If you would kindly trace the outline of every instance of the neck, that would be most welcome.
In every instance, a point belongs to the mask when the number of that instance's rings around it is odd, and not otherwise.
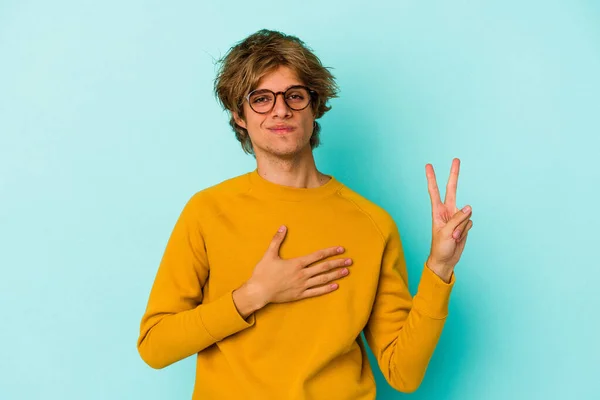
[[[288,158],[284,158],[257,154],[257,170],[259,175],[265,179],[273,183],[285,186],[300,188],[315,188],[321,186],[331,178],[317,170],[311,147],[299,154],[296,154]]]

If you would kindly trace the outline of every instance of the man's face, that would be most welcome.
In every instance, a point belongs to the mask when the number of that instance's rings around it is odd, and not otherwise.
[[[236,123],[247,130],[253,145],[254,151],[257,158],[271,155],[276,157],[289,159],[310,150],[310,139],[312,135],[314,125],[314,116],[310,105],[303,110],[297,111],[290,109],[285,102],[282,95],[278,95],[272,110],[265,114],[258,114],[250,108],[248,102],[244,100],[244,116],[242,120],[237,113],[233,113]],[[293,70],[287,67],[281,66],[276,70],[266,75],[260,80],[256,89],[269,89],[275,93],[286,91],[290,86],[304,85]]]

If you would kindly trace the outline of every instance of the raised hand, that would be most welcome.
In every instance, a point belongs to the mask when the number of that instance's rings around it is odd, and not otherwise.
[[[460,159],[454,158],[452,164],[449,179],[446,188],[445,199],[442,204],[432,164],[426,164],[426,173],[432,208],[432,240],[430,254],[427,260],[427,266],[446,282],[450,281],[454,268],[461,256],[465,246],[468,232],[474,224],[471,219],[472,211],[471,206],[466,206],[459,210],[456,206],[456,194],[460,163]]]
[[[234,301],[239,312],[244,318],[248,315],[270,303],[284,303],[322,295],[338,289],[338,284],[330,282],[348,275],[349,271],[346,267],[352,265],[352,260],[348,258],[341,258],[318,262],[333,256],[341,254],[346,250],[342,247],[338,246],[320,250],[308,255],[286,260],[282,259],[279,255],[281,245],[285,238],[287,230],[283,225],[274,236],[268,248],[263,257],[255,267],[251,277],[244,285],[233,293]]]

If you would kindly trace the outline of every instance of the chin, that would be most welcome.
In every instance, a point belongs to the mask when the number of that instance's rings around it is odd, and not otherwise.
[[[299,149],[279,149],[273,151],[267,152],[273,156],[280,158],[287,159],[291,159],[295,158],[302,153]]]
[[[261,153],[275,157],[280,158],[289,159],[296,158],[304,152],[306,148],[310,149],[310,143],[305,146],[286,146],[268,147],[265,149],[261,149]]]

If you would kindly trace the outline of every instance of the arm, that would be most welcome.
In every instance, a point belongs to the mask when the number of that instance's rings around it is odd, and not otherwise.
[[[137,347],[142,359],[153,368],[162,368],[196,353],[221,340],[254,324],[254,315],[250,316],[247,321],[239,314],[233,299],[233,290],[208,303],[203,304],[203,287],[208,278],[209,268],[205,246],[197,212],[199,199],[196,194],[186,205],[176,223],[168,242],[153,285],[145,313],[142,317]]]
[[[449,283],[445,283],[425,264],[417,293],[413,300],[408,288],[408,276],[400,237],[396,224],[391,220],[387,236],[382,261],[379,284],[371,316],[365,329],[365,337],[378,361],[379,366],[388,383],[398,391],[413,392],[419,387],[442,331],[448,311],[449,296],[454,283],[454,275],[451,276]]]

